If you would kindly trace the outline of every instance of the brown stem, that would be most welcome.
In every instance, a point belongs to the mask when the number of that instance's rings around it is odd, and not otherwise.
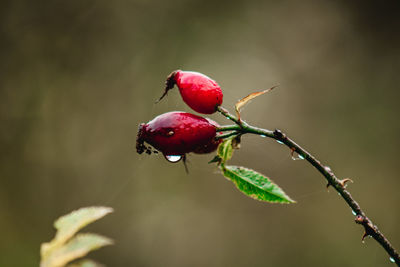
[[[287,146],[293,152],[297,153],[312,165],[324,176],[328,183],[328,186],[332,186],[346,202],[349,207],[353,210],[356,215],[355,222],[362,225],[365,231],[362,238],[363,240],[366,236],[370,236],[378,242],[386,251],[399,267],[400,267],[400,255],[390,243],[386,237],[381,233],[377,227],[366,215],[358,203],[354,200],[349,191],[345,187],[345,183],[350,180],[339,180],[328,166],[324,165],[312,155],[291,139],[285,134],[279,130],[272,131],[252,126],[243,121],[241,121],[239,126],[238,120],[235,116],[231,114],[225,109],[221,107],[217,110],[227,118],[236,123],[238,125],[230,125],[217,128],[217,131],[236,131],[243,134],[250,133],[272,138]]]

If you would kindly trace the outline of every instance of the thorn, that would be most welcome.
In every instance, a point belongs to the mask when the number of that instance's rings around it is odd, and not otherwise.
[[[363,233],[361,241],[364,243],[364,241],[365,237],[369,236],[365,230],[364,233]]]
[[[366,223],[368,223],[368,222],[365,217],[361,215],[357,215],[355,218],[355,222],[358,224],[360,224],[364,226],[364,230],[365,229],[363,234],[362,237],[361,241],[364,243],[364,241],[365,237],[370,236],[368,229],[370,228],[367,228]]]
[[[348,178],[343,178],[345,179],[339,180],[339,184],[344,188],[346,188],[347,185],[345,184],[348,182],[354,183],[352,179]]]
[[[359,224],[363,224],[365,221],[365,217],[361,215],[357,215],[355,218],[355,222]]]
[[[294,155],[295,149],[296,148],[292,147],[290,148],[291,152],[291,155],[292,159],[295,159]]]
[[[295,147],[291,147],[290,150],[291,150],[291,154],[290,152],[292,160],[301,160],[305,158],[300,157],[300,153],[299,156],[296,157],[294,153],[296,152],[296,148]]]
[[[326,186],[327,192],[329,192],[329,186],[331,186],[330,182],[329,184],[328,182]]]
[[[347,187],[347,183],[349,182],[354,183],[352,179],[348,178],[343,178],[345,179],[339,180],[339,184],[340,184],[342,188],[346,188]],[[333,184],[327,183],[326,187],[328,190],[329,186],[333,186],[331,185]]]

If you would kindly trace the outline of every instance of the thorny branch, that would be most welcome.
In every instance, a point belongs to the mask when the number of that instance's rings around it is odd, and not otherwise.
[[[217,131],[232,131],[232,133],[225,134],[224,137],[239,134],[249,133],[272,138],[289,147],[293,154],[295,152],[302,158],[308,161],[312,165],[326,178],[328,185],[333,187],[346,202],[356,215],[355,222],[363,226],[365,231],[362,237],[362,241],[366,236],[370,236],[376,240],[386,251],[396,264],[400,267],[400,255],[390,243],[386,237],[380,232],[378,228],[366,215],[359,205],[353,198],[347,189],[345,183],[351,180],[348,178],[342,180],[338,179],[329,167],[324,165],[312,155],[292,140],[284,133],[277,129],[273,131],[260,128],[254,127],[241,120],[240,121],[233,115],[229,113],[229,111],[222,107],[218,107],[217,110],[228,119],[236,123],[236,125],[230,125],[217,128]]]

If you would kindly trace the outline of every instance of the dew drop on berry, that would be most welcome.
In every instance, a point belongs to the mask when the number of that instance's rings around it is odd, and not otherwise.
[[[260,137],[263,137],[264,138],[268,136],[264,135],[260,135]]]
[[[358,214],[353,210],[352,209],[352,214],[355,216]]]
[[[165,155],[165,157],[169,162],[174,163],[178,162],[184,157],[181,155]]]
[[[390,258],[389,260],[394,263],[395,261],[395,259],[391,257]]]
[[[284,144],[282,141],[278,140],[275,141],[280,144]]]

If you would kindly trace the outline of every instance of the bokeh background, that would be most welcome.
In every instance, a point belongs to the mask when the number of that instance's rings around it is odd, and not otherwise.
[[[351,177],[355,182],[348,187],[355,198],[398,250],[400,249],[399,138],[400,26],[398,1],[232,1],[190,0],[150,1],[141,0],[123,1],[86,0],[76,1],[16,1],[0,3],[0,244],[0,266],[38,266],[40,243],[51,240],[55,232],[51,223],[61,215],[83,206],[108,205],[116,211],[87,229],[113,238],[117,244],[92,253],[91,257],[110,266],[393,266],[384,250],[370,239],[361,244],[362,228],[354,223],[351,211],[334,191],[327,192],[324,178],[305,161],[291,159],[288,149],[269,139],[246,135],[232,162],[255,169],[268,175],[299,203],[292,205],[275,205],[258,202],[244,196],[208,162],[214,155],[189,155],[190,175],[185,174],[183,164],[170,164],[161,156],[136,155],[134,146],[138,124],[170,110],[190,111],[175,89],[157,106],[153,102],[161,95],[166,76],[175,69],[193,70],[208,74],[222,86],[224,94],[224,106],[231,109],[236,101],[247,94],[279,84],[278,89],[253,101],[242,114],[250,124],[269,129],[279,128],[331,167],[339,178]],[[215,113],[210,117],[222,124],[230,123]]]

